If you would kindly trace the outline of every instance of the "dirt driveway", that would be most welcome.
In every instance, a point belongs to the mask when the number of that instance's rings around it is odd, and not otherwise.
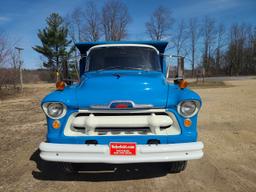
[[[37,148],[39,144],[44,138],[46,131],[44,116],[39,106],[40,101],[43,97],[50,90],[49,85],[29,85],[25,94],[12,99],[0,101],[0,191],[38,191],[42,192],[49,191],[66,191],[70,192],[77,191],[100,191],[109,192],[128,191],[132,192],[139,191],[233,191],[245,191],[256,192],[256,187],[256,80],[227,81],[227,83],[234,86],[220,88],[198,89],[197,91],[201,94],[204,104],[199,116],[199,132],[200,138],[205,144],[205,155],[203,159],[189,162],[187,169],[183,172],[179,174],[168,174],[162,169],[156,165],[151,167],[144,166],[126,167],[120,167],[114,172],[90,172],[72,175],[64,175],[59,173],[54,164],[50,164],[49,169],[47,173],[41,172],[40,168]]]

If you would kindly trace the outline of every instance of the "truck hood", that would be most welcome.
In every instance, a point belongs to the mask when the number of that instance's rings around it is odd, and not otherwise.
[[[154,108],[163,108],[166,106],[168,90],[168,85],[165,78],[161,72],[133,71],[120,71],[110,70],[112,71],[107,71],[91,72],[84,75],[80,84],[76,89],[76,97],[79,108],[89,108],[93,105],[109,105],[113,101],[128,101],[126,100],[132,101],[136,104],[141,105],[153,105]]]

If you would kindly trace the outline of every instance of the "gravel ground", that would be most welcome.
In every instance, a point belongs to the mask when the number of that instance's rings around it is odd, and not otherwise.
[[[42,172],[40,168],[41,164],[38,155],[38,145],[44,138],[46,131],[46,127],[44,115],[39,107],[40,101],[52,88],[49,84],[31,85],[25,87],[26,92],[22,95],[4,100],[0,101],[0,140],[1,144],[0,157],[0,191],[38,191],[42,192],[51,191],[102,191],[106,192],[131,191],[221,191],[240,191],[256,192],[256,128],[255,124],[256,116],[256,79],[246,79],[226,82],[230,86],[219,88],[195,89],[202,96],[203,102],[203,107],[200,112],[198,125],[199,133],[199,139],[205,143],[205,156],[200,160],[190,161],[187,168],[184,172],[177,174],[169,174],[158,165],[152,165],[118,166],[115,172],[111,171],[101,172],[103,171],[81,173],[72,175],[68,175],[60,173],[54,164],[49,164],[47,172]],[[95,164],[90,168],[104,170],[111,168]]]

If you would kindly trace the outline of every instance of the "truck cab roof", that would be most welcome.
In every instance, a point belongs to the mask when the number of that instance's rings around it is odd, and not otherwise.
[[[163,54],[168,43],[167,41],[101,41],[99,42],[82,42],[76,43],[76,46],[79,50],[81,55],[83,56],[87,55],[88,50],[95,46],[106,45],[115,45],[117,44],[121,46],[122,44],[125,45],[147,45],[151,46],[156,49],[161,54]],[[80,76],[84,73],[86,64],[85,62],[85,58],[81,58],[79,67],[80,69]],[[162,66],[162,57],[160,57],[160,60]]]
[[[156,48],[159,52],[159,53],[163,54],[168,43],[167,41],[100,41],[98,42],[82,42],[76,43],[76,46],[79,50],[81,54],[81,55],[85,55],[90,48],[97,45],[114,44],[135,44],[150,45]]]

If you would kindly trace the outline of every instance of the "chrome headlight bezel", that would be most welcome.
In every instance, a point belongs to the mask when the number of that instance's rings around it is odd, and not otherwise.
[[[177,106],[177,110],[180,115],[186,118],[188,118],[192,117],[198,113],[200,108],[200,102],[197,100],[184,100],[180,102]],[[194,111],[190,114],[184,114],[182,111],[182,105],[185,103],[188,102],[194,103],[195,107]]]
[[[67,109],[66,105],[62,104],[64,103],[58,102],[46,102],[48,103],[44,103],[42,106],[44,112],[47,116],[48,117],[54,119],[60,119],[66,115]],[[62,107],[62,111],[61,112],[58,116],[54,116],[49,113],[49,110],[48,110],[51,105],[55,105],[54,104],[60,105]]]

